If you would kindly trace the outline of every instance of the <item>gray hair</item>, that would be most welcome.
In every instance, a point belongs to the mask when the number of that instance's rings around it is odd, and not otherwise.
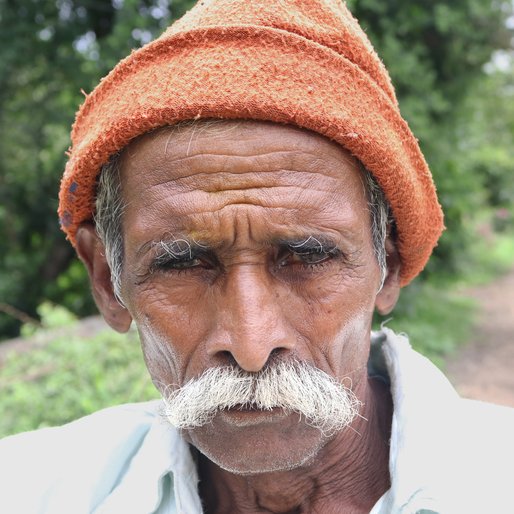
[[[370,212],[372,239],[375,256],[381,271],[381,284],[379,290],[383,287],[387,274],[387,254],[385,246],[389,227],[394,227],[394,222],[391,209],[389,204],[382,189],[373,175],[359,162],[368,201],[368,208]]]
[[[94,218],[97,233],[105,248],[105,256],[111,271],[111,279],[115,295],[119,302],[123,304],[121,296],[121,279],[124,257],[124,243],[122,229],[122,222],[124,207],[122,192],[120,170],[120,152],[111,157],[110,161],[102,167],[98,180],[95,205],[95,214]]]
[[[121,289],[121,279],[124,257],[124,245],[122,227],[122,221],[124,209],[120,172],[121,152],[111,157],[110,161],[102,167],[98,180],[95,207],[96,213],[94,218],[98,235],[105,247],[105,256],[111,270],[111,278],[115,295],[120,303],[122,303]],[[388,233],[388,226],[393,223],[391,215],[391,209],[379,184],[370,172],[361,164],[362,177],[370,212],[372,239],[375,256],[381,271],[381,290],[387,275],[386,251],[385,244]]]

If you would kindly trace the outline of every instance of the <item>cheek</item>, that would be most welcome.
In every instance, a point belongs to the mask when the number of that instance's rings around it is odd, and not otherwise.
[[[181,383],[180,380],[181,373],[180,372],[181,368],[179,356],[165,335],[148,323],[136,320],[138,330],[145,362],[153,382],[159,391],[163,394],[167,386]]]
[[[310,292],[309,296],[296,296],[294,303],[289,310],[292,324],[305,341],[309,341],[315,358],[319,365],[328,366],[336,376],[345,376],[351,371],[365,363],[369,346],[369,336],[376,293],[373,281],[369,280],[369,270],[364,268],[357,273],[324,279]]]
[[[357,318],[368,318],[372,316],[376,294],[375,281],[369,278],[373,272],[366,265],[358,269],[350,271],[346,270],[336,273],[320,276],[318,280],[314,280],[306,287],[291,292],[295,306],[290,311],[300,322],[305,327],[312,325],[315,333],[334,334],[340,332],[341,328]]]
[[[195,299],[181,295],[172,294],[168,288],[158,285],[138,290],[132,297],[129,308],[137,326],[146,363],[153,380],[161,391],[162,385],[177,384],[182,385],[186,379],[188,366],[192,358],[200,349],[201,343],[209,332],[210,320],[201,296],[197,295]]]
[[[372,315],[370,312],[363,311],[358,313],[345,323],[335,335],[331,343],[325,346],[325,354],[330,363],[335,376],[341,379],[348,377],[353,381],[362,375],[362,370],[366,368],[369,355],[370,341],[370,335]]]

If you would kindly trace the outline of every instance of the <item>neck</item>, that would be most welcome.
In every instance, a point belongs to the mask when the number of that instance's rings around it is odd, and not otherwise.
[[[378,499],[390,486],[388,467],[390,430],[392,413],[392,402],[388,389],[382,384],[370,380],[364,381],[366,392],[359,398],[364,398],[364,407],[360,416],[349,426],[328,441],[311,462],[293,470],[245,476],[233,474],[220,468],[203,456],[199,456],[200,491],[206,514],[239,513],[243,514],[258,513],[295,513],[320,512],[327,514],[344,512],[349,513],[369,512]]]

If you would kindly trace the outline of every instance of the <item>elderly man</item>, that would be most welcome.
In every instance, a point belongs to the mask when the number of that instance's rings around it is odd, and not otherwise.
[[[387,328],[371,335],[372,312],[390,313],[402,287],[421,271],[442,230],[442,217],[428,169],[416,141],[400,115],[388,74],[355,20],[338,0],[204,0],[158,39],[121,62],[86,100],[76,118],[70,159],[61,185],[60,212],[62,226],[88,270],[95,299],[108,324],[122,333],[135,321],[149,373],[165,401],[111,408],[62,427],[11,437],[0,444],[1,512],[12,513],[316,513],[513,512],[510,497],[513,417],[509,410],[461,400],[438,370]]]

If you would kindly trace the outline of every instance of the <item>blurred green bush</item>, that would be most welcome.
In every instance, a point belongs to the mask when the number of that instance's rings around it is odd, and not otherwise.
[[[61,307],[46,304],[40,312],[42,321],[47,328],[32,330],[31,340],[37,342],[38,338],[48,337],[48,331],[60,327],[66,327],[50,341],[25,352],[12,352],[0,366],[0,437],[24,431],[50,426],[60,425],[109,406],[125,403],[142,401],[159,397],[145,367],[137,335],[134,331],[122,335],[109,330],[105,330],[91,337],[81,337],[74,334],[76,325],[71,314]]]

